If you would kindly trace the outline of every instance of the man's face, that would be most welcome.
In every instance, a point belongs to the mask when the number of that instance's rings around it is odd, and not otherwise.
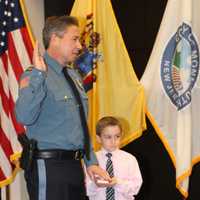
[[[111,152],[119,148],[121,138],[122,134],[120,129],[119,126],[115,125],[116,126],[111,126],[105,127],[101,133],[101,135],[96,137],[98,141],[102,146],[103,148],[109,152]]]
[[[55,42],[57,53],[58,53],[60,57],[63,62],[63,63],[67,63],[72,62],[76,59],[79,54],[80,49],[82,48],[79,40],[80,38],[80,34],[78,26],[72,25],[68,27],[66,31],[62,37],[55,36],[56,38],[56,44]]]

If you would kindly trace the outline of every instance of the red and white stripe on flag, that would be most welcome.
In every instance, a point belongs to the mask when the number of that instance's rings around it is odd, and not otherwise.
[[[17,139],[17,134],[24,134],[24,127],[18,123],[17,123],[14,112],[14,108],[18,93],[18,85],[20,77],[26,67],[30,66],[33,52],[33,47],[29,33],[27,28],[22,10],[23,3],[18,0],[11,1],[7,0],[2,0],[0,3],[0,19],[2,26],[0,26],[0,125],[1,123],[0,130],[0,188],[12,182],[16,170],[16,166],[11,162],[11,155],[13,158],[17,158],[17,154],[21,151],[21,147]]]

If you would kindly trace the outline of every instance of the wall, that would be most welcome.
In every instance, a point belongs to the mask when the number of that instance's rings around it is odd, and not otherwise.
[[[26,8],[27,13],[29,20],[30,25],[33,33],[34,37],[38,39],[39,42],[42,46],[42,37],[41,33],[44,23],[44,0],[24,0],[24,1]]]

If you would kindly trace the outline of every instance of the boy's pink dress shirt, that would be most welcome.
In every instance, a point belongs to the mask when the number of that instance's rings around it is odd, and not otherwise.
[[[142,179],[138,163],[135,157],[129,153],[118,149],[112,152],[112,156],[111,158],[113,163],[114,173],[114,177],[117,178],[117,183],[114,187],[115,191],[115,200],[134,200],[134,196],[138,193],[140,188],[142,184]],[[105,196],[106,188],[101,188],[95,185],[95,184],[87,175],[86,180],[87,195],[88,195],[90,200],[105,200]],[[106,167],[106,162],[107,160],[106,153],[109,153],[103,149],[95,153],[99,162],[99,164],[105,171]]]

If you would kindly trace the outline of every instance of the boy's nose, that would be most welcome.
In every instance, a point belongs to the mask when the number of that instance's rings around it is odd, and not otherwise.
[[[115,138],[114,139],[113,137],[111,141],[113,145],[116,141]]]

